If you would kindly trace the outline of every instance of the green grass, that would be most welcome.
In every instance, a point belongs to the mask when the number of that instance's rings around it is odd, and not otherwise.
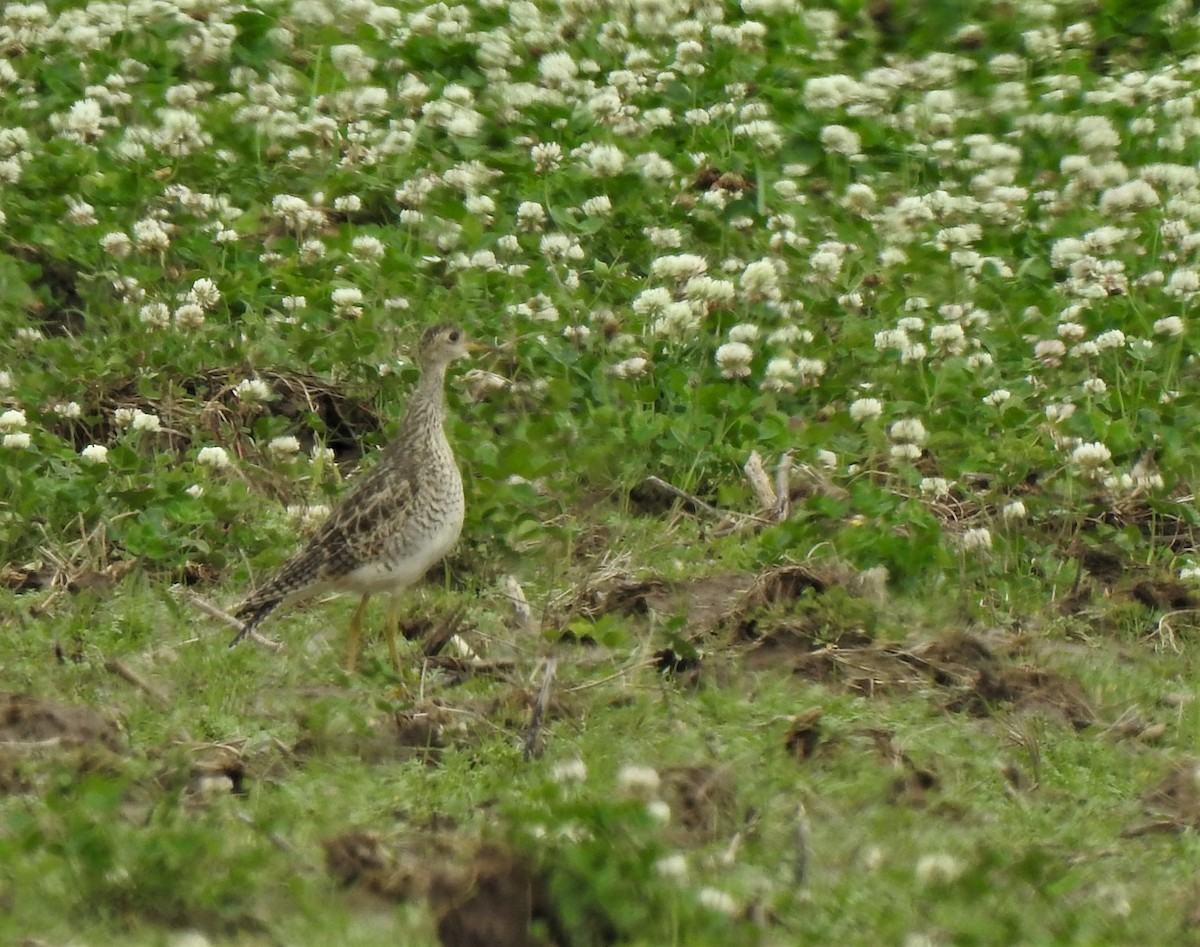
[[[0,942],[272,944],[1174,944],[1197,940],[1191,863],[1200,811],[1189,777],[1196,727],[1195,582],[1196,254],[1195,16],[1179,3],[1019,6],[756,2],[428,6],[398,0],[395,6],[6,4],[0,11],[0,644]],[[465,474],[469,513],[460,547],[405,604],[414,633],[461,613],[460,635],[484,664],[464,675],[419,653],[396,676],[376,639],[353,678],[338,669],[352,601],[325,599],[281,614],[263,628],[284,650],[226,646],[231,633],[186,598],[230,606],[279,566],[394,429],[416,374],[409,356],[422,327],[454,320],[493,350],[452,375],[448,428]],[[786,516],[766,515],[742,468],[755,450],[771,479],[790,463]],[[507,576],[521,584],[541,630],[514,627]],[[522,752],[539,693],[548,700],[534,758]],[[812,755],[797,758],[793,728],[817,718]],[[701,502],[665,502],[645,482],[654,475]],[[461,930],[491,917],[509,933]],[[776,599],[744,598],[756,577]]]

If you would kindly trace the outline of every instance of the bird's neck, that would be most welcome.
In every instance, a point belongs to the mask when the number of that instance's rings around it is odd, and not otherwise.
[[[432,364],[424,367],[416,388],[409,401],[403,424],[404,431],[415,430],[430,427],[440,430],[444,417],[444,385],[447,368],[446,364]]]

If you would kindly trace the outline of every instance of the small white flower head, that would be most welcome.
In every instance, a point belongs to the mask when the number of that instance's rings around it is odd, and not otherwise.
[[[139,318],[142,323],[151,328],[162,329],[170,325],[171,311],[165,303],[159,302],[144,304],[139,310]]]
[[[659,876],[670,879],[679,880],[686,878],[688,871],[688,863],[685,855],[678,853],[677,854],[660,858],[654,865],[655,871]]]
[[[817,452],[817,463],[824,469],[828,471],[836,470],[838,463],[838,458],[837,454],[828,450],[822,449]]]
[[[645,357],[633,357],[614,364],[608,369],[609,373],[618,378],[635,378],[648,374],[652,367],[652,363]]]
[[[4,433],[2,440],[3,447],[10,449],[27,449],[31,443],[31,437],[28,432]]]
[[[671,819],[671,810],[669,804],[663,800],[659,799],[651,799],[646,804],[646,811],[652,820],[661,825],[665,825],[669,823]]]
[[[200,306],[206,310],[210,310],[218,304],[221,298],[221,294],[215,282],[207,278],[199,278],[194,283],[188,296],[190,301]]]
[[[161,430],[161,423],[159,417],[152,413],[144,412],[138,409],[134,409],[131,421],[131,426],[134,431],[141,431],[153,433],[157,432]]]
[[[993,407],[998,407],[1008,401],[1011,397],[1011,392],[1003,388],[994,390],[982,398],[983,404]]]
[[[19,409],[9,409],[0,414],[0,432],[7,433],[18,431],[25,426],[27,422],[25,412]]]
[[[1179,578],[1184,581],[1200,581],[1200,565],[1190,564],[1180,568],[1179,573]]]
[[[750,367],[753,357],[753,349],[747,344],[740,342],[728,342],[717,348],[715,355],[715,360],[724,378],[735,378],[748,376],[750,372]]]
[[[1111,461],[1111,452],[1102,442],[1089,442],[1077,445],[1072,452],[1071,463],[1085,475],[1095,477],[1102,474],[1104,467]]]
[[[918,883],[924,886],[947,884],[953,882],[961,876],[965,868],[962,862],[954,856],[947,853],[938,853],[922,856],[916,863],[916,876]]]
[[[256,404],[269,400],[273,394],[269,385],[263,380],[256,378],[248,378],[240,381],[233,389],[234,395],[242,402],[248,404]]]
[[[11,390],[13,386],[13,379],[11,373],[5,370],[6,371],[0,371],[0,392]]]
[[[204,487],[199,484],[193,484],[186,489],[185,492],[194,499],[200,499],[204,494]]]
[[[1097,378],[1088,378],[1080,386],[1086,394],[1093,396],[1103,395],[1107,390],[1107,386],[1103,379]]]
[[[960,538],[959,544],[964,553],[980,553],[990,551],[992,547],[992,537],[990,531],[984,527],[966,529]]]
[[[1156,334],[1164,335],[1170,337],[1177,337],[1183,334],[1185,328],[1183,320],[1177,316],[1169,316],[1158,320],[1154,324],[1153,329]]]
[[[102,445],[90,444],[81,449],[80,454],[81,458],[88,463],[100,465],[108,463],[108,448]]]
[[[894,443],[889,450],[889,455],[893,461],[899,464],[914,462],[920,458],[922,450],[919,445],[911,443]]]
[[[299,452],[300,448],[300,441],[294,436],[286,435],[276,437],[271,440],[268,445],[268,450],[275,456],[284,458],[292,456]]]
[[[581,206],[581,210],[585,217],[605,217],[612,213],[612,203],[610,198],[606,195],[598,195],[583,202]]]
[[[200,449],[197,456],[197,461],[200,465],[216,470],[220,470],[230,466],[231,462],[227,452],[224,448],[217,446],[209,446]]]
[[[739,284],[748,301],[771,300],[776,300],[780,298],[779,275],[775,265],[770,259],[760,259],[747,264],[740,277]]]
[[[561,147],[557,142],[536,143],[529,152],[537,174],[544,174],[557,168],[561,163],[563,152]]]
[[[697,895],[697,899],[700,905],[715,912],[730,916],[735,915],[739,909],[733,897],[726,892],[710,887],[705,887],[700,889]]]
[[[587,165],[596,176],[603,177],[613,176],[621,173],[625,164],[625,156],[619,147],[612,145],[598,145],[589,151],[586,159]]]
[[[849,407],[850,418],[857,422],[864,422],[881,416],[883,409],[882,401],[875,398],[860,398],[851,403]]]
[[[927,433],[922,422],[916,418],[903,418],[893,422],[889,430],[889,437],[896,443],[909,443],[919,445],[924,443],[927,437]]]
[[[385,247],[382,241],[376,237],[368,235],[353,238],[352,243],[351,255],[357,261],[364,264],[377,264],[382,260],[385,254]]]
[[[579,757],[569,760],[560,762],[554,765],[551,771],[551,778],[558,783],[581,783],[586,780],[588,770],[585,763]]]
[[[547,219],[546,211],[541,204],[533,201],[524,201],[517,207],[516,221],[519,229],[529,232],[536,232],[541,230]]]
[[[758,325],[750,323],[742,323],[731,327],[728,333],[728,340],[731,342],[752,343],[758,340],[762,331]]]
[[[1005,504],[1001,509],[1001,517],[1006,521],[1011,522],[1023,520],[1027,517],[1027,510],[1023,502],[1019,500],[1014,500]]]
[[[624,792],[636,795],[651,796],[657,792],[661,781],[658,772],[653,767],[634,764],[626,764],[619,771],[617,777],[618,788]]]
[[[1075,412],[1076,408],[1075,404],[1065,403],[1051,403],[1046,406],[1045,411],[1045,415],[1050,423],[1059,423],[1070,419]]]
[[[835,124],[826,126],[822,130],[820,136],[821,143],[828,152],[848,156],[858,155],[861,151],[861,140],[858,134],[845,126]]]
[[[948,496],[953,486],[953,482],[945,478],[937,477],[925,477],[920,481],[919,488],[923,494],[937,498],[943,498]]]

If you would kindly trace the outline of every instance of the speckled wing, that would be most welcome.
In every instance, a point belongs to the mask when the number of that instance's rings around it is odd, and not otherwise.
[[[313,587],[333,583],[363,564],[382,558],[389,541],[402,527],[411,507],[415,492],[413,479],[399,465],[385,464],[376,467],[346,495],[303,549],[283,566],[275,576],[238,606],[234,616],[245,620],[245,626],[233,642],[239,641],[289,597]]]

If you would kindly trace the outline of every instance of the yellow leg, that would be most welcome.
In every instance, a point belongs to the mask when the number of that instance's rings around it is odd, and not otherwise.
[[[364,594],[350,622],[347,638],[346,671],[351,674],[355,673],[357,662],[360,641],[362,620],[370,595]]]
[[[400,664],[396,641],[399,621],[399,595],[393,595],[390,602],[385,623],[385,635],[394,670],[398,676],[400,672]]]

